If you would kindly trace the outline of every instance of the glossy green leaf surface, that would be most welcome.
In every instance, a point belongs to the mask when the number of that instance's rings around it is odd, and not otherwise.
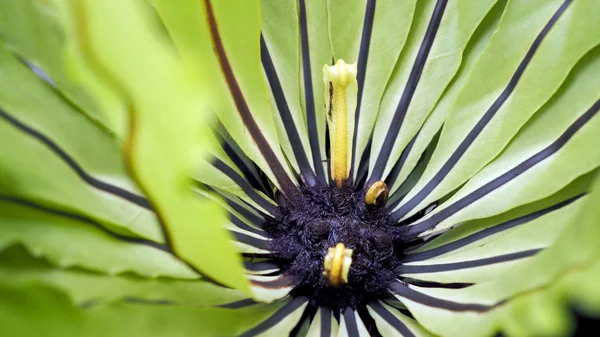
[[[347,63],[360,62],[359,69],[364,68],[364,83],[360,89],[360,105],[357,109],[359,116],[355,143],[356,153],[362,153],[369,142],[369,136],[378,117],[379,105],[385,88],[404,47],[413,19],[415,11],[416,1],[404,1],[400,3],[392,1],[328,1],[331,42],[334,59],[344,59]],[[370,34],[369,43],[361,42],[363,34]],[[360,156],[354,156],[354,166],[359,165]]]
[[[120,153],[120,148],[111,136],[97,126],[92,124],[42,80],[4,48],[0,48],[0,69],[3,79],[0,83],[0,108],[2,112],[0,123],[3,140],[0,144],[1,155],[0,182],[1,194],[22,198],[61,210],[89,216],[120,233],[133,234],[157,241],[163,241],[153,212],[141,206],[145,202],[141,193],[128,175]]]
[[[496,178],[506,171],[515,167],[551,145],[580,117],[594,105],[600,95],[600,89],[593,85],[600,73],[600,49],[595,48],[578,63],[554,98],[543,107],[523,128],[499,156],[476,175],[447,202],[451,204]],[[579,176],[588,172],[600,165],[600,158],[593,149],[594,141],[597,137],[600,118],[596,115],[560,150],[516,179],[472,204],[478,211],[465,209],[461,212],[460,219],[450,218],[444,222],[457,222],[496,214],[513,208],[518,205],[526,204],[552,194]],[[444,227],[443,222],[439,227]]]
[[[575,1],[569,7],[564,16],[559,16],[556,28],[550,30],[531,59],[510,97],[499,109],[497,115],[490,122],[452,169],[431,195],[420,203],[425,205],[439,196],[456,188],[496,156],[522,126],[558,89],[577,62],[591,49],[599,43],[600,34],[580,34],[581,31],[598,32],[597,22],[581,19],[591,12],[599,11],[598,4],[584,1]],[[524,3],[512,2],[507,5],[505,13],[496,33],[479,59],[460,95],[454,103],[436,151],[421,181],[407,198],[407,201],[428,182],[443,163],[447,161],[464,137],[473,127],[506,86],[534,40],[549,20],[563,4],[563,1],[541,1],[543,6],[530,2]],[[496,69],[493,82],[489,80],[489,69]],[[527,40],[524,35],[524,31],[531,35]],[[504,55],[510,55],[509,61]]]
[[[435,41],[431,45],[429,53],[420,75],[419,86],[415,89],[410,106],[404,108],[403,101],[407,99],[407,93],[406,88],[414,85],[408,82],[410,75],[417,69],[412,65],[422,62],[422,47],[429,38],[426,33],[431,24],[430,17],[438,5],[437,1],[423,1],[419,2],[408,39],[392,75],[381,102],[380,112],[373,134],[372,158],[376,158],[380,150],[389,139],[385,139],[391,128],[400,128],[398,136],[393,141],[392,149],[386,160],[387,164],[383,172],[384,177],[390,172],[393,165],[400,156],[402,150],[419,129],[459,67],[463,51],[470,37],[496,1],[492,0],[472,3],[464,2],[448,2],[439,23]],[[401,112],[405,110],[403,120],[399,122],[392,122],[394,117]],[[373,170],[376,162],[371,161],[370,165]]]
[[[4,249],[16,243],[22,244],[35,255],[46,258],[53,264],[59,267],[78,267],[98,272],[114,275],[126,272],[130,272],[147,277],[156,277],[163,276],[190,279],[197,279],[198,275],[186,265],[158,247],[152,246],[152,242],[144,242],[128,241],[124,238],[112,236],[104,231],[95,224],[63,215],[53,214],[22,205],[4,201],[0,201],[0,249]]]
[[[59,13],[56,8],[52,6],[52,2],[36,1],[22,1],[2,0],[0,4],[0,34],[9,50],[13,51],[29,63],[37,67],[47,75],[50,82],[71,102],[79,108],[79,112],[88,116],[94,123],[120,136],[124,130],[124,118],[119,118],[114,114],[106,114],[100,111],[97,106],[98,102],[94,102],[87,92],[71,78],[69,67],[64,61],[68,56],[68,44]],[[26,21],[28,25],[21,25]]]
[[[6,336],[25,335],[63,336],[65,334],[83,336],[130,336],[134,335],[155,336],[230,336],[239,334],[277,310],[281,304],[259,305],[237,310],[213,308],[198,308],[182,306],[144,305],[133,303],[119,303],[82,310],[72,305],[64,295],[44,287],[29,286],[13,287],[1,286],[0,291],[2,298],[0,302],[0,316],[6,319],[0,331]],[[31,314],[38,318],[35,324],[31,324]]]
[[[580,212],[568,224],[557,243],[525,263],[489,281],[465,289],[438,291],[421,290],[427,293],[451,300],[466,303],[480,303],[486,305],[496,305],[483,312],[466,312],[458,316],[451,312],[411,303],[405,302],[416,317],[424,315],[433,319],[427,326],[435,332],[451,335],[461,335],[460,326],[467,323],[475,331],[474,335],[488,335],[494,330],[492,322],[502,322],[508,332],[529,335],[535,335],[542,332],[552,335],[560,335],[567,332],[569,321],[566,316],[564,300],[570,298],[571,294],[580,294],[586,290],[565,286],[568,284],[587,283],[586,278],[597,271],[598,245],[586,245],[595,240],[598,230],[598,209],[589,205],[597,205],[599,194],[596,181],[594,191],[584,202],[586,207],[582,207]],[[488,321],[482,321],[483,314]],[[458,327],[449,330],[450,325]],[[510,299],[503,303],[502,299]],[[590,298],[592,304],[595,298]]]
[[[422,126],[421,130],[417,136],[412,149],[408,155],[396,181],[395,185],[390,187],[390,192],[400,187],[401,183],[405,180],[415,167],[419,161],[420,157],[427,148],[432,140],[442,127],[448,115],[450,108],[466,81],[471,72],[473,67],[497,28],[507,1],[505,0],[497,2],[477,28],[463,51],[459,69],[446,88],[444,92]]]
[[[113,82],[127,103],[131,119],[126,149],[126,155],[134,175],[138,179],[156,208],[165,229],[168,242],[177,254],[214,279],[237,288],[246,289],[240,261],[227,233],[222,226],[223,220],[215,204],[197,199],[191,189],[192,183],[191,175],[194,171],[199,159],[209,146],[208,137],[202,137],[203,121],[209,110],[198,91],[202,83],[189,74],[165,41],[156,38],[162,36],[147,7],[135,2],[122,7],[115,2],[95,2],[77,1],[73,4],[75,26],[85,45],[86,57],[94,62],[102,74]],[[106,24],[105,18],[113,15],[118,5],[121,18],[117,20],[123,26]],[[153,55],[152,59],[144,58],[147,62],[138,62],[144,55]]]
[[[0,0],[0,322],[0,335],[249,336],[510,336],[567,336],[575,332],[574,318],[582,313],[595,317],[600,313],[599,263],[600,121],[600,2],[583,0],[281,0],[131,0]],[[351,106],[348,134],[350,176],[342,185],[331,184],[331,167],[338,158],[330,135],[333,103]],[[323,82],[322,69],[340,59],[358,66],[350,96],[335,96],[332,82]],[[376,202],[366,196],[377,192]]]
[[[266,141],[275,152],[276,157],[281,161],[283,157],[279,149],[277,135],[269,104],[265,81],[260,66],[260,13],[257,0],[238,3],[231,1],[202,1],[188,0],[176,2],[159,0],[155,1],[158,12],[183,59],[190,68],[215,81],[205,88],[212,99],[212,108],[246,154],[262,168],[265,172],[273,177],[268,164],[260,154],[260,152],[240,117],[240,111],[234,100],[241,98],[231,92],[221,70],[218,57],[213,49],[213,44],[207,16],[207,3],[211,5],[221,41],[241,91],[243,98]]]
[[[33,285],[51,288],[66,293],[74,305],[82,307],[100,306],[121,301],[144,303],[149,305],[161,303],[165,305],[181,305],[199,307],[226,304],[247,298],[242,292],[231,289],[225,289],[214,284],[194,278],[189,280],[176,280],[163,277],[159,278],[144,278],[128,273],[121,273],[117,275],[110,273],[100,273],[90,272],[79,268],[57,265],[67,269],[59,269],[45,261],[42,257],[35,259],[19,246],[14,246],[2,251],[0,258],[0,274],[2,274],[2,284],[8,286],[16,286]],[[115,257],[112,262],[120,262]]]

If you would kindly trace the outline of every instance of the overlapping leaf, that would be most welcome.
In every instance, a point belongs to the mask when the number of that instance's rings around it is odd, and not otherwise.
[[[53,208],[91,217],[118,233],[136,235],[160,242],[162,237],[154,215],[148,202],[128,176],[121,155],[120,147],[110,135],[90,121],[56,93],[54,89],[33,73],[30,69],[4,48],[0,48],[0,70],[2,74],[0,85],[0,126],[3,140],[0,144],[0,193],[4,196],[18,197]]]
[[[169,45],[153,18],[148,6],[140,2],[133,2],[126,5],[113,2],[71,1],[70,6],[73,24],[86,59],[95,66],[98,76],[105,78],[124,101],[130,115],[126,154],[132,172],[139,181],[156,208],[164,228],[168,243],[173,250],[207,275],[226,284],[243,289],[247,287],[237,252],[230,242],[231,238],[222,226],[223,220],[214,203],[200,200],[191,190],[193,173],[201,156],[205,153],[210,143],[206,135],[206,125],[203,121],[208,109],[201,93],[204,86],[194,77],[190,75]],[[107,24],[106,17],[112,17],[117,24]]]

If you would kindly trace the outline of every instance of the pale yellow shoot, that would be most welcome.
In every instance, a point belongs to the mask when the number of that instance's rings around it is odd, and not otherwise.
[[[331,66],[325,65],[323,69],[323,77],[326,89],[325,92],[327,116],[329,126],[331,171],[331,175],[337,186],[341,187],[343,182],[349,177],[351,161],[353,136],[355,125],[354,119],[357,101],[357,83],[356,79],[357,71],[356,64],[346,64],[341,58],[335,65]]]
[[[375,205],[383,203],[387,201],[389,191],[388,190],[387,186],[384,182],[380,181],[376,181],[375,183],[371,184],[367,190],[365,197],[365,203],[369,205]]]
[[[348,282],[348,276],[352,260],[353,249],[347,249],[343,243],[338,243],[335,248],[329,248],[324,260],[324,269],[323,274],[327,279],[329,284],[333,287],[337,287]]]

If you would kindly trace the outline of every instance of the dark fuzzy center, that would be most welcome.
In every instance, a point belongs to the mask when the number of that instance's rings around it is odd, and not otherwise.
[[[341,188],[327,186],[303,189],[303,202],[299,204],[289,204],[282,200],[279,206],[281,214],[278,218],[268,220],[264,228],[273,239],[271,246],[280,262],[280,266],[285,273],[295,278],[299,284],[291,294],[298,296],[306,296],[311,299],[311,305],[326,306],[335,309],[349,306],[355,308],[371,300],[386,297],[388,293],[388,285],[395,277],[393,271],[398,264],[398,258],[403,249],[403,242],[395,234],[397,226],[392,225],[384,205],[371,206],[365,204],[365,190],[356,191],[349,187]],[[353,249],[352,262],[348,278],[348,283],[339,287],[331,287],[323,275],[324,259],[328,249],[341,242],[348,248]]]

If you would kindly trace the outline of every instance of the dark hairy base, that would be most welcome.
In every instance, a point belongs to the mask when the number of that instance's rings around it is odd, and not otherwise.
[[[388,284],[395,279],[394,270],[405,247],[405,240],[399,236],[398,226],[391,223],[384,204],[373,206],[365,204],[365,191],[346,186],[340,189],[334,186],[320,186],[311,188],[303,188],[303,198],[300,204],[290,204],[282,197],[279,204],[280,216],[267,219],[264,229],[273,238],[271,248],[283,272],[297,280],[298,286],[292,291],[292,296],[306,296],[311,300],[310,304],[316,306],[326,306],[333,309],[341,309],[347,307],[356,308],[372,300],[388,297]],[[352,262],[348,278],[348,283],[339,287],[331,287],[322,274],[324,259],[328,249],[341,242],[353,250]]]

